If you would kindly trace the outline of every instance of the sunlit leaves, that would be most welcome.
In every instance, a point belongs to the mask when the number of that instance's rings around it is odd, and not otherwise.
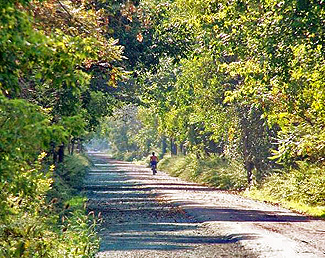
[[[160,2],[165,5],[164,18],[155,28],[158,36],[180,53],[186,53],[186,57],[177,54],[173,56],[178,63],[178,73],[174,76],[170,75],[168,82],[171,86],[167,91],[162,87],[157,87],[162,81],[166,85],[166,77],[159,78],[149,86],[165,92],[165,96],[154,90],[163,101],[156,102],[155,108],[159,110],[164,132],[180,141],[189,141],[192,125],[198,129],[197,134],[210,133],[210,138],[216,140],[234,140],[233,133],[229,128],[236,126],[232,121],[237,121],[240,125],[237,129],[243,132],[236,135],[241,142],[243,148],[250,148],[253,153],[243,153],[245,159],[250,159],[258,167],[257,160],[270,154],[271,137],[277,136],[272,129],[273,125],[281,131],[277,142],[290,154],[283,154],[289,163],[297,159],[318,160],[322,155],[321,150],[316,151],[315,146],[321,146],[324,139],[319,129],[324,127],[324,72],[324,53],[322,43],[324,39],[324,6],[316,3],[305,4],[301,2],[253,1],[188,1]],[[283,140],[294,135],[301,144],[288,144]],[[261,139],[251,139],[247,142],[248,136],[262,134]],[[182,47],[177,47],[180,42],[188,50],[181,52]],[[308,127],[309,134],[305,134],[304,127]],[[166,60],[161,59],[162,66]],[[285,158],[275,155],[280,159]]]
[[[0,88],[3,93],[10,94],[14,94],[19,91],[19,77],[26,75],[38,60],[49,54],[51,51],[47,49],[46,44],[48,40],[42,35],[33,30],[26,14],[12,5],[7,4],[0,6],[3,14],[0,19],[0,50],[2,54],[0,62]]]
[[[227,34],[227,50],[233,52],[238,58],[237,62],[229,63],[225,70],[233,77],[238,76],[243,79],[243,83],[238,84],[235,89],[228,91],[226,101],[238,101],[244,104],[254,104],[263,109],[267,117],[275,124],[279,124],[284,132],[301,130],[300,125],[317,123],[321,128],[325,124],[319,124],[322,119],[319,113],[320,109],[316,111],[313,107],[320,108],[319,101],[323,93],[318,89],[316,85],[324,84],[323,78],[317,76],[317,70],[324,65],[324,56],[321,46],[317,44],[324,34],[322,25],[324,21],[324,11],[318,4],[300,5],[295,2],[280,4],[273,1],[265,1],[257,3],[251,1],[246,3],[241,7],[235,2],[218,10],[217,22],[223,26],[214,26],[215,32]],[[297,157],[298,152],[294,151],[285,157],[288,159]],[[316,129],[314,133],[317,140],[323,138]],[[286,120],[280,117],[280,113],[288,113]],[[314,81],[316,75],[318,83]],[[315,141],[312,145],[318,145]]]
[[[7,198],[23,198],[27,199],[35,197],[45,193],[49,188],[50,180],[43,169],[40,161],[44,158],[44,154],[40,152],[48,148],[50,141],[54,140],[59,141],[64,141],[67,135],[64,131],[63,127],[50,124],[49,116],[37,106],[30,104],[23,100],[9,100],[0,96],[0,111],[1,115],[0,124],[1,129],[0,158],[0,185],[3,190],[0,195],[1,199],[1,212],[6,212],[9,204]]]
[[[0,97],[0,105],[1,119],[0,121],[2,138],[1,145],[1,149],[7,153],[17,153],[17,158],[22,155],[27,159],[33,159],[38,152],[43,149],[46,149],[51,139],[51,135],[54,130],[57,131],[59,137],[63,140],[65,135],[62,128],[59,126],[50,127],[50,120],[48,115],[37,106],[30,104],[23,100],[8,100],[4,97]]]

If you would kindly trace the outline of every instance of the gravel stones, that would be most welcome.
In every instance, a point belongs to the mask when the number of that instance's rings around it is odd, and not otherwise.
[[[101,240],[100,250],[96,257],[108,257],[112,258],[127,257],[135,258],[146,257],[168,258],[175,257],[195,257],[199,258],[230,257],[324,257],[325,235],[325,225],[324,221],[313,220],[286,210],[207,187],[173,178],[159,171],[157,175],[153,175],[150,169],[145,167],[110,159],[105,154],[93,153],[89,155],[95,164],[85,179],[84,187],[88,196],[88,209],[96,214],[102,213],[103,222],[98,229]]]

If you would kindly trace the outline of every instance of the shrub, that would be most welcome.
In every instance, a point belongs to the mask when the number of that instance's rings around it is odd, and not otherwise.
[[[85,159],[81,156],[70,157],[67,162],[61,169],[66,172],[65,178],[71,179],[68,183],[61,177],[57,176],[52,178],[53,170],[48,170],[46,165],[43,161],[45,153],[38,158],[34,165],[25,166],[15,177],[15,181],[8,183],[6,188],[1,193],[1,212],[5,215],[0,217],[0,257],[90,257],[94,256],[98,248],[98,240],[94,229],[96,219],[86,216],[84,206],[85,198],[74,195],[73,197],[70,183],[81,177],[86,168],[86,164],[81,162]],[[17,188],[21,190],[16,192],[12,190]],[[81,164],[77,167],[72,164]],[[19,183],[25,185],[17,185]],[[78,185],[75,181],[74,185]]]
[[[205,159],[198,159],[195,155],[191,154],[192,155],[182,156],[165,157],[162,161],[158,163],[158,168],[167,171],[170,175],[180,177],[184,179],[196,182],[201,183],[222,189],[235,190],[240,190],[245,188],[247,184],[245,171],[242,165],[238,164],[234,161],[229,161],[217,155],[215,155]]]
[[[310,205],[325,205],[325,167],[319,167],[315,165],[310,165],[304,162],[299,163],[299,168],[286,171],[279,173],[275,173],[267,179],[260,189],[264,195],[268,195],[277,200],[292,201]]]

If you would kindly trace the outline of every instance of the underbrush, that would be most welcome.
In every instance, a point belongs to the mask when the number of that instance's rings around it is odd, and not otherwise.
[[[26,191],[15,195],[9,193],[9,188],[6,189],[7,193],[2,192],[2,196],[6,196],[5,203],[0,204],[6,209],[6,215],[1,217],[0,230],[0,257],[93,257],[98,249],[98,239],[95,232],[96,218],[87,216],[85,206],[86,198],[77,194],[77,188],[81,185],[82,179],[86,172],[88,162],[86,158],[80,155],[67,157],[64,164],[59,167],[55,170],[49,170],[40,160],[24,176],[22,183],[25,183],[30,186],[34,185],[33,191],[27,192],[27,186],[20,185],[21,191]]]
[[[83,178],[85,177],[87,171],[87,167],[89,167],[91,161],[86,156],[79,154],[69,155],[65,157],[64,163],[58,165],[53,175],[55,182],[52,189],[49,194],[50,196],[54,193],[60,196],[60,198],[65,198],[67,195],[67,198],[72,195],[77,193],[82,186],[83,182]]]
[[[127,161],[131,162],[132,161],[138,160],[144,157],[142,156],[144,155],[139,154],[135,152],[123,152],[125,153],[119,152],[115,152],[117,153],[111,153],[111,155],[114,159]]]
[[[300,168],[275,172],[267,178],[265,180],[260,186],[252,188],[246,191],[245,195],[255,199],[268,201],[272,203],[279,203],[288,208],[315,216],[325,217],[325,167],[323,166],[310,165],[302,162],[298,164]]]
[[[173,176],[175,176],[194,182],[201,183],[221,189],[226,190],[241,190],[245,189],[247,185],[246,180],[246,174],[242,165],[234,161],[230,161],[216,155],[203,160],[198,159],[195,155],[189,155],[185,156],[180,156],[164,157],[158,164],[158,169],[163,170]]]

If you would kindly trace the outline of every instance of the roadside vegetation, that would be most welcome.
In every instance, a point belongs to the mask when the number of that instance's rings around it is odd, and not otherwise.
[[[324,36],[325,8],[319,1],[238,1],[172,1],[156,0],[133,3],[137,10],[144,11],[150,22],[140,28],[143,50],[150,57],[153,52],[156,57],[154,65],[147,65],[141,58],[132,82],[138,86],[141,105],[129,105],[127,109],[118,108],[101,125],[101,135],[111,143],[111,151],[116,157],[131,160],[145,158],[153,151],[165,158],[159,163],[160,168],[187,179],[201,182],[223,189],[244,190],[247,196],[284,204],[288,203],[297,210],[303,210],[318,216],[324,215],[324,175],[325,139],[324,131],[325,97],[323,72],[325,65]],[[126,47],[125,55],[129,56],[129,51]]]
[[[105,36],[104,24],[98,22],[103,18],[100,12],[83,2],[67,1],[0,1],[0,154],[0,257],[93,257],[98,249],[98,240],[94,230],[96,218],[86,215],[85,198],[77,194],[89,162],[80,155],[72,155],[82,151],[84,141],[98,123],[100,117],[110,113],[119,93],[118,89],[112,92],[122,71],[116,64],[121,59],[122,47],[117,45],[116,40]],[[98,78],[105,79],[105,85],[98,86]]]
[[[312,214],[324,217],[325,97],[325,50],[325,5],[319,0],[259,1],[193,0],[109,0],[53,1],[8,0],[0,2],[0,186],[0,228],[1,254],[28,257],[32,253],[39,256],[92,255],[97,243],[82,210],[83,198],[74,196],[80,186],[86,160],[73,154],[82,152],[87,141],[109,148],[112,155],[121,159],[140,160],[154,151],[160,156],[160,166],[174,175],[229,190],[245,190],[246,195],[279,203],[288,203],[297,210],[305,210]]]
[[[80,155],[68,156],[65,162],[61,164],[59,169],[49,168],[46,164],[46,157],[41,155],[32,167],[26,170],[21,170],[19,174],[12,175],[11,180],[6,182],[6,186],[1,193],[0,256],[3,257],[93,257],[97,252],[99,245],[99,240],[95,231],[95,227],[98,219],[87,215],[85,203],[87,199],[83,196],[77,190],[89,164],[88,160],[84,157]]]
[[[259,200],[277,204],[281,204],[286,207],[296,211],[314,216],[325,218],[325,204],[324,200],[325,196],[325,168],[315,165],[311,165],[303,162],[299,163],[297,168],[293,168],[282,171],[274,172],[262,182],[263,183],[251,188],[245,192],[246,196]]]
[[[229,160],[224,159],[219,156],[215,156],[204,159],[200,159],[193,155],[179,156],[175,157],[166,155],[160,162],[158,168],[169,173],[170,175],[180,177],[186,180],[201,183],[224,190],[236,190],[238,191],[246,189],[247,185],[245,170],[243,166],[238,162],[236,164],[234,160],[232,164]]]

